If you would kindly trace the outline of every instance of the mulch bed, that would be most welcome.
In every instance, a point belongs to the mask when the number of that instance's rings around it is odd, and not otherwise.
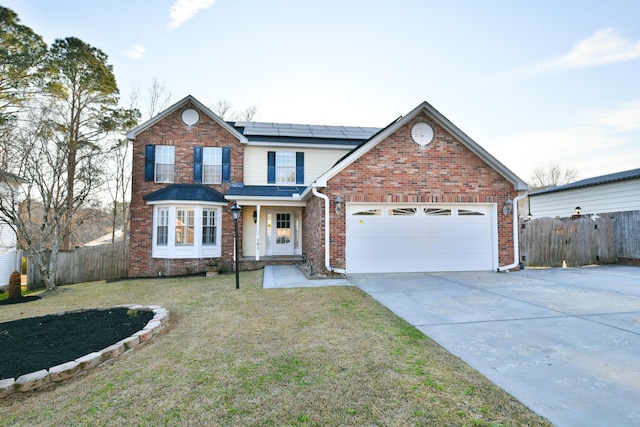
[[[51,367],[74,360],[90,353],[101,350],[143,329],[155,314],[148,310],[133,310],[118,307],[109,309],[90,310],[30,318],[0,323],[0,379],[16,378],[22,375]]]

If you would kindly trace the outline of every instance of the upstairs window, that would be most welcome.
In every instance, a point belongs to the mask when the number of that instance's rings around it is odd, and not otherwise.
[[[295,169],[295,152],[276,152],[276,184],[295,184],[296,180]]]
[[[194,146],[193,171],[193,179],[195,183],[214,184],[218,184],[226,182],[230,182],[230,168],[231,156],[230,147],[212,147]]]
[[[175,146],[156,145],[155,148],[155,162],[154,166],[155,172],[155,182],[164,183],[173,183],[174,181]]]
[[[222,182],[222,147],[203,147],[203,183],[208,184],[218,184]]]
[[[273,184],[291,185],[300,184],[304,184],[304,152],[278,151],[280,152],[268,152],[268,183]]]

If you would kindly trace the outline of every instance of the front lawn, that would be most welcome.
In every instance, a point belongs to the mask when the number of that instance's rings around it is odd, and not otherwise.
[[[17,393],[0,401],[0,425],[121,425],[354,426],[371,425],[394,426],[547,426],[551,425],[354,286],[296,289],[261,289],[262,271],[241,273],[241,290],[235,290],[235,275],[170,279],[131,280],[112,283],[96,282],[67,286],[34,302],[0,307],[0,322],[81,308],[109,307],[123,304],[160,305],[170,310],[170,322],[163,332],[150,342],[80,376],[31,393]]]

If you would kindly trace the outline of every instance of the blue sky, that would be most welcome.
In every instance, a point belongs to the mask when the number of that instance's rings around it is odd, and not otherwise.
[[[14,10],[22,21],[51,44],[55,39],[74,35],[105,52],[114,68],[123,100],[127,100],[133,84],[145,91],[155,78],[168,87],[174,102],[190,94],[211,107],[220,99],[228,99],[238,110],[254,104],[258,108],[257,121],[384,127],[425,100],[519,176],[527,181],[534,167],[552,162],[578,170],[581,179],[640,167],[640,0],[540,0],[532,1],[488,0],[414,1],[342,0],[309,1],[301,0],[115,0],[98,2],[83,0],[4,0],[1,4]]]

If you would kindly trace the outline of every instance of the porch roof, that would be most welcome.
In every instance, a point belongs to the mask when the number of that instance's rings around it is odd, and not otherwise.
[[[169,201],[169,200],[182,201],[199,201],[225,203],[227,202],[223,194],[207,186],[196,184],[172,184],[151,193],[144,195],[143,199],[148,202]]]
[[[293,186],[271,185],[250,185],[234,184],[236,185],[231,185],[226,195],[228,199],[247,198],[287,198],[295,200],[299,200],[300,196],[305,190],[307,186]]]

